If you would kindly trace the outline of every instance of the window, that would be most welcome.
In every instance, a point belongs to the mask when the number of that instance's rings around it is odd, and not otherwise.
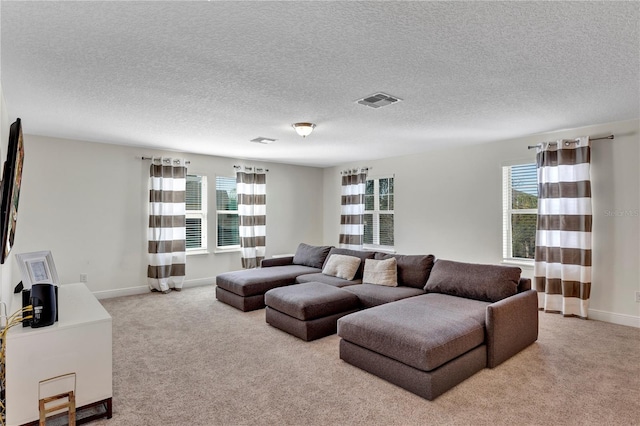
[[[366,180],[365,199],[364,228],[364,246],[367,248],[386,249],[393,250],[394,242],[394,177],[379,178],[371,179]]]
[[[206,176],[198,175],[187,175],[186,182],[186,251],[207,250],[207,203]]]
[[[216,204],[217,226],[217,249],[235,249],[240,248],[238,206],[237,199],[236,182],[235,178],[216,176]]]
[[[523,260],[534,259],[538,200],[538,193],[536,163],[503,167],[503,259],[508,260]]]

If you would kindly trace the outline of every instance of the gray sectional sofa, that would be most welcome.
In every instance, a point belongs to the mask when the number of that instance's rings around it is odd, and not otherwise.
[[[266,307],[266,322],[304,340],[312,340],[337,332],[341,339],[339,346],[340,358],[347,362],[430,400],[486,367],[493,368],[536,341],[538,334],[538,309],[536,292],[531,289],[531,280],[520,277],[520,268],[494,265],[482,265],[435,259],[433,255],[395,255],[301,244],[293,257],[263,260],[261,268],[222,274],[217,277],[216,298],[244,311]]]

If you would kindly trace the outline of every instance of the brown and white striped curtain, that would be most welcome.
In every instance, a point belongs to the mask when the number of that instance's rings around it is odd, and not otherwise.
[[[261,260],[265,258],[266,244],[266,172],[258,168],[254,171],[247,169],[244,171],[237,170],[236,175],[237,195],[238,199],[239,233],[241,248],[241,255],[242,267],[246,269],[259,267]]]
[[[536,289],[538,292],[540,308],[547,312],[561,313],[565,316],[575,316],[587,319],[591,285],[592,241],[592,213],[590,171],[590,141],[587,136],[574,140],[561,140],[556,142],[542,144],[537,153],[537,168],[539,192],[534,273]]]
[[[366,169],[354,170],[347,170],[342,172],[341,207],[341,222],[339,240],[339,244],[341,248],[345,248],[359,250],[363,249],[364,229],[365,191],[366,187],[367,171]]]
[[[186,189],[186,168],[183,159],[159,158],[153,157],[150,169],[149,216],[148,243],[149,262],[148,269],[148,284],[151,290],[167,293],[172,289],[181,290],[184,281],[186,258],[186,226],[185,215],[186,207],[185,203]]]

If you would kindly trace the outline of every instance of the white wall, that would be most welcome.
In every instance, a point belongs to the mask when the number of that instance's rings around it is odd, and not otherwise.
[[[161,151],[96,143],[40,137],[26,134],[24,171],[14,253],[51,250],[61,283],[79,282],[81,272],[88,274],[88,286],[99,298],[146,291],[146,240],[149,161],[141,161],[140,156],[161,155]],[[299,242],[322,244],[322,169],[269,163],[245,162],[235,159],[200,155],[163,152],[165,155],[180,156],[190,161],[189,172],[208,175],[209,217],[209,255],[187,256],[186,285],[213,283],[218,273],[241,268],[239,253],[212,253],[215,246],[215,174],[234,176],[233,164],[250,165],[268,168],[267,187],[267,255],[294,252]],[[12,276],[15,283],[20,280],[19,271],[16,267]],[[23,127],[28,132],[28,122]]]
[[[640,326],[640,304],[634,302],[634,291],[640,291],[640,217],[632,215],[640,209],[640,175],[638,169],[640,151],[639,120],[599,125],[506,141],[347,165],[372,167],[370,176],[396,174],[396,248],[399,253],[432,253],[440,258],[483,263],[501,262],[501,165],[520,160],[533,161],[536,152],[525,148],[541,141],[589,135],[615,134],[615,140],[594,141],[592,165],[594,218],[593,283],[589,317],[625,324]],[[40,137],[26,134],[25,139],[25,162],[15,248],[12,253],[51,249],[62,282],[77,282],[81,272],[89,275],[89,288],[101,297],[145,291],[146,185],[148,162],[139,160],[141,155],[158,155],[162,152],[136,148]],[[293,252],[299,242],[337,245],[339,231],[340,167],[322,169],[255,162],[249,164],[268,168],[268,196],[267,255]],[[239,253],[212,254],[188,257],[186,284],[209,283],[217,273],[240,268]],[[215,200],[215,173],[231,176],[233,164],[245,164],[241,160],[218,157],[184,154],[191,163],[188,170],[210,176],[209,199],[212,208]],[[20,280],[18,268],[8,273],[6,264],[2,267],[3,295]],[[5,117],[2,123],[2,140],[6,145],[9,119]],[[215,227],[211,222],[209,247],[215,247]],[[532,276],[532,270],[524,270],[524,276]],[[13,254],[7,262],[14,263]]]
[[[0,84],[0,174],[2,173],[4,161],[7,150],[10,124],[7,109],[1,86]],[[13,254],[12,252],[3,265],[0,265],[0,280],[1,286],[0,297],[0,301],[7,303],[7,309],[10,309],[10,300],[9,300],[13,287],[11,286],[12,280],[13,258]]]
[[[370,177],[395,174],[395,239],[397,252],[405,254],[418,253],[431,253],[440,258],[481,263],[499,263],[502,259],[501,165],[520,160],[535,162],[535,150],[528,150],[526,146],[545,141],[588,135],[594,136],[615,134],[615,140],[593,141],[592,159],[593,209],[593,282],[589,317],[640,327],[640,305],[634,301],[634,292],[640,290],[640,218],[636,215],[640,209],[640,177],[638,169],[640,154],[639,120],[593,126],[480,145],[346,165],[350,167],[371,166]],[[337,244],[339,232],[340,167],[324,169],[324,244]],[[525,276],[532,277],[532,269],[522,271]]]

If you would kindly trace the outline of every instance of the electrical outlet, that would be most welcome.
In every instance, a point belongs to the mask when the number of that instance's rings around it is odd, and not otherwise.
[[[638,303],[640,303],[640,291],[636,291],[635,294],[635,301]]]
[[[86,283],[88,280],[88,275],[85,273],[81,273],[80,276],[80,282]]]

